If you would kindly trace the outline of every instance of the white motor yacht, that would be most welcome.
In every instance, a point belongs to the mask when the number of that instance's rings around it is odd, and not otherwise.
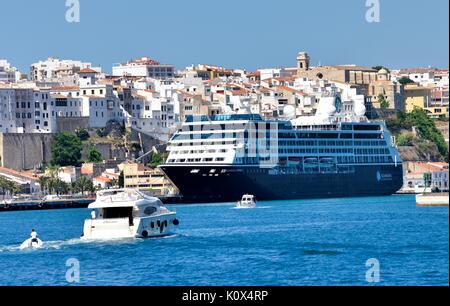
[[[152,197],[134,189],[116,189],[114,190],[107,190],[98,192],[96,201],[89,206],[89,209],[94,210],[93,218],[85,221],[82,239],[89,240],[94,240],[132,238],[147,238],[164,236],[172,234],[173,227],[178,225],[179,221],[176,218],[176,212],[169,211],[158,198]]]
[[[251,195],[247,194],[243,196],[241,201],[238,202],[236,208],[256,208],[256,200],[254,195]]]

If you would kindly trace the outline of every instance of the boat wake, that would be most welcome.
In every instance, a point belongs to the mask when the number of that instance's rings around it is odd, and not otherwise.
[[[131,238],[121,239],[97,240],[83,240],[79,238],[62,241],[44,241],[42,246],[38,248],[33,248],[21,249],[20,243],[12,245],[0,245],[0,253],[6,253],[19,252],[23,253],[53,250],[59,250],[70,247],[82,245],[99,246],[106,246],[110,245],[111,246],[123,244],[128,244],[141,243],[148,240],[163,239],[169,239],[181,237],[181,234],[173,234],[165,236],[148,239]]]
[[[70,239],[72,240],[62,241],[44,241],[42,245],[43,246],[41,246],[37,248],[21,248],[21,246],[19,243],[12,245],[0,245],[0,253],[17,252],[24,252],[22,253],[31,252],[35,252],[45,250],[57,250],[70,246],[82,244],[86,243],[80,239]]]
[[[259,207],[234,207],[230,209],[237,210],[247,210],[262,209],[270,209],[273,207],[269,206],[263,206]]]

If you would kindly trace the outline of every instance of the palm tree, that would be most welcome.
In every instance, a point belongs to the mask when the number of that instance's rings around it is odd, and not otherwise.
[[[48,188],[49,178],[45,176],[41,176],[40,178],[39,176],[38,182],[40,186],[41,190],[42,195],[43,194],[46,194],[47,188]]]
[[[90,191],[94,190],[92,181],[87,178],[88,177],[82,176],[75,182],[75,190],[79,191],[80,192],[84,195],[84,194],[86,191]]]
[[[0,177],[0,190],[2,191],[3,199],[5,198],[7,187],[8,189],[8,181],[2,177]]]
[[[6,179],[2,177],[0,177],[0,189],[2,190],[3,198],[4,199],[7,192],[9,192],[10,195],[15,195],[21,192],[21,187],[16,183]]]

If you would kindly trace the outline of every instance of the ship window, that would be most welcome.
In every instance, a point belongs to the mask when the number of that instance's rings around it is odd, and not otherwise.
[[[150,215],[149,216],[155,213],[156,211],[157,213],[157,209],[156,207],[148,206],[150,207],[146,207],[144,211],[145,216],[146,215]]]
[[[128,218],[132,216],[132,207],[122,207],[124,208],[118,207],[120,208],[105,208],[103,212],[103,218],[106,219],[113,219]]]
[[[216,158],[216,161],[221,162],[222,162],[226,159],[224,158]]]

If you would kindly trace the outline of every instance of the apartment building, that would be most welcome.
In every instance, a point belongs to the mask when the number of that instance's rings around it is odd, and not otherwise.
[[[137,59],[113,66],[112,71],[114,76],[125,76],[144,77],[148,77],[156,79],[165,79],[174,77],[174,73],[175,67],[172,65],[161,64],[160,62],[152,59],[148,57],[144,57]]]
[[[142,164],[129,162],[119,165],[119,169],[124,172],[124,188],[136,188],[142,190],[148,190],[153,192],[157,195],[162,195],[166,194],[170,190],[174,189],[173,185],[165,176],[160,169],[153,169],[146,167]]]
[[[35,82],[42,83],[55,83],[63,85],[77,85],[79,77],[78,72],[84,69],[92,69],[100,73],[102,68],[97,67],[93,67],[91,63],[79,61],[69,60],[61,60],[55,57],[49,57],[48,59],[41,61],[32,64],[30,68],[30,79]]]

